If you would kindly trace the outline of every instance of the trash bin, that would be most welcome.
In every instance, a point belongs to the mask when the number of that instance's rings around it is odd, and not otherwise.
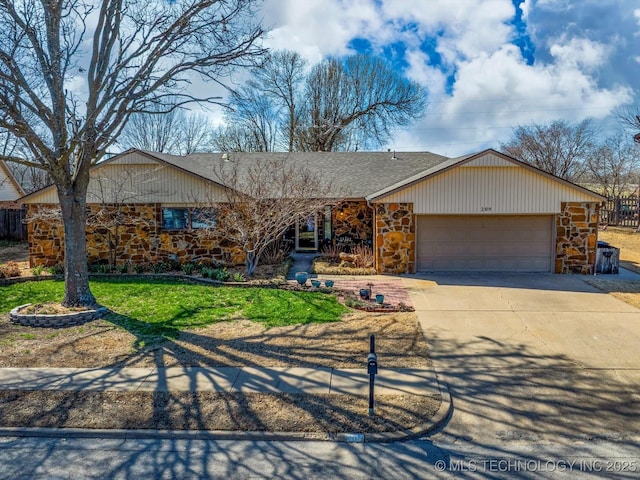
[[[605,242],[599,241],[597,245],[595,274],[619,274],[619,255],[620,249],[612,246]]]

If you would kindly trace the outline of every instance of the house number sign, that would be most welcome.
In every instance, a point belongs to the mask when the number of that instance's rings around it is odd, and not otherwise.
[[[480,207],[480,211],[483,212],[490,212],[492,211],[492,207],[488,207],[484,206],[486,207]]]

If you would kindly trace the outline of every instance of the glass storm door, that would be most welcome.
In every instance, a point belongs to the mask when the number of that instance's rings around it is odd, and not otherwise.
[[[296,250],[318,250],[318,235],[316,217],[314,216],[310,216],[296,224]]]

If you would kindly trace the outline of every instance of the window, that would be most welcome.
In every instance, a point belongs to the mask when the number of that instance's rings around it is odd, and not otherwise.
[[[187,229],[189,225],[189,213],[188,209],[184,208],[163,208],[163,229]]]
[[[217,213],[215,209],[198,209],[176,208],[167,207],[162,210],[163,220],[162,224],[164,229],[179,230],[210,228],[215,228],[216,224],[216,219]]]
[[[217,211],[212,208],[205,208],[201,209],[193,209],[191,212],[191,228],[195,229],[208,228],[215,228],[217,225]]]

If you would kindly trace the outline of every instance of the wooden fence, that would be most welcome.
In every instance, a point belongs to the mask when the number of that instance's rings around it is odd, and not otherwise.
[[[640,227],[640,211],[639,196],[634,196],[610,198],[605,204],[605,206],[600,213],[600,222],[608,225],[630,227],[636,228]]]
[[[24,222],[26,212],[24,208],[18,209],[0,209],[0,239],[5,240],[27,240],[27,228]]]

